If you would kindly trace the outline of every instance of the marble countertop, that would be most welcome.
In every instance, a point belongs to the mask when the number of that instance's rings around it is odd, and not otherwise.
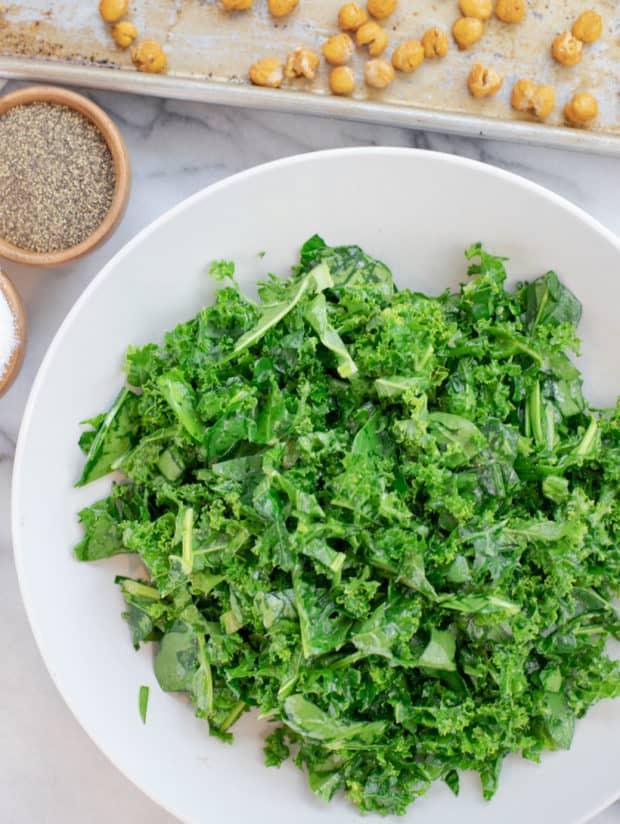
[[[9,264],[4,266],[23,296],[28,316],[30,337],[24,366],[16,382],[0,402],[0,646],[3,651],[0,682],[0,819],[7,824],[106,824],[110,822],[172,824],[173,819],[148,800],[111,765],[79,727],[50,680],[31,636],[19,595],[11,550],[10,523],[10,481],[16,440],[26,400],[41,359],[65,314],[102,265],[145,225],[190,194],[234,172],[284,156],[326,148],[371,145],[420,147],[470,157],[520,174],[568,198],[620,235],[620,159],[609,158],[343,121],[269,113],[107,93],[91,94],[123,130],[132,160],[134,180],[131,202],[122,224],[106,244],[84,260],[58,270],[36,270]],[[620,824],[620,802],[595,818],[596,824]],[[10,82],[5,91],[18,86]]]

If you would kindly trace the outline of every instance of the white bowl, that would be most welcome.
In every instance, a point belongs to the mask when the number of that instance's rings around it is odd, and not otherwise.
[[[620,350],[620,242],[572,204],[520,178],[487,166],[446,155],[407,150],[370,148],[303,155],[250,170],[204,190],[160,218],[118,253],[77,301],[49,349],[29,399],[18,444],[13,489],[13,529],[16,560],[23,597],[38,645],[58,688],[85,730],[121,771],[158,802],[185,821],[269,824],[360,821],[356,811],[340,798],[328,805],[313,797],[301,772],[289,764],[276,771],[262,766],[261,727],[250,715],[242,719],[232,748],[208,736],[204,722],[195,719],[190,706],[157,688],[148,647],[135,654],[120,614],[123,604],[112,576],[130,569],[126,558],[91,565],[75,562],[71,550],[80,535],[75,512],[108,491],[107,478],[79,491],[73,487],[81,466],[78,422],[108,407],[123,379],[119,370],[126,344],[151,341],[212,299],[215,286],[206,273],[209,262],[218,258],[235,259],[239,283],[247,289],[268,272],[287,273],[302,242],[317,231],[331,244],[357,243],[392,267],[398,283],[435,293],[465,278],[464,248],[480,239],[490,251],[510,256],[509,271],[516,277],[534,277],[553,267],[584,304],[582,366],[590,399],[611,405],[620,391],[617,361]],[[405,820],[423,824],[485,824],[542,824],[578,822],[609,803],[620,793],[620,703],[603,702],[579,723],[571,752],[547,754],[539,766],[515,757],[507,761],[495,799],[484,803],[476,779],[468,776],[457,799],[442,785],[412,807]],[[138,718],[137,697],[140,684],[152,685],[147,725]]]

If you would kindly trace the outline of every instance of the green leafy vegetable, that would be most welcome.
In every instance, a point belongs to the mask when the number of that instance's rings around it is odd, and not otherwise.
[[[313,292],[320,292],[324,289],[333,285],[329,270],[325,264],[320,264],[295,284],[291,294],[284,300],[276,303],[263,306],[261,316],[255,327],[236,340],[232,353],[237,354],[258,342],[266,333],[270,329],[283,320],[299,303],[303,296]]]
[[[494,795],[505,757],[514,752],[536,761],[544,750],[570,747],[577,721],[598,700],[620,696],[619,664],[607,654],[607,641],[620,635],[620,403],[608,410],[590,409],[569,352],[578,350],[579,303],[553,272],[507,290],[505,261],[474,245],[467,251],[469,280],[455,293],[431,297],[396,287],[389,269],[356,246],[331,248],[316,235],[306,243],[288,281],[272,276],[260,284],[258,304],[245,297],[234,282],[234,264],[218,260],[210,273],[233,284],[219,290],[214,303],[166,335],[163,343],[128,349],[127,383],[108,412],[93,418],[79,442],[87,455],[81,485],[115,470],[123,474],[109,495],[78,514],[85,533],[75,550],[78,560],[97,560],[132,551],[146,568],[141,578],[118,577],[132,643],[155,643],[154,672],[162,690],[186,692],[212,734],[229,741],[235,720],[252,708],[275,724],[265,744],[265,763],[275,767],[291,756],[307,773],[310,789],[325,801],[341,790],[362,810],[399,815],[437,779],[458,793],[460,771],[476,770],[486,799]],[[139,706],[144,721],[149,688],[141,687]]]
[[[142,685],[139,690],[139,711],[141,719],[144,724],[146,723],[146,718],[148,705],[149,695],[150,690],[148,686]]]
[[[232,261],[218,260],[212,262],[209,269],[209,274],[217,280],[220,281],[230,280],[234,283],[235,264]]]
[[[336,354],[337,370],[340,376],[344,378],[349,378],[357,372],[357,368],[338,333],[330,323],[327,316],[327,304],[324,294],[319,294],[309,305],[304,316],[316,332],[324,346]]]
[[[125,387],[119,393],[107,414],[89,423],[96,424],[96,432],[85,432],[79,442],[86,452],[86,458],[82,475],[77,485],[82,486],[107,474],[113,469],[117,469],[122,460],[136,440],[137,428],[137,397]]]

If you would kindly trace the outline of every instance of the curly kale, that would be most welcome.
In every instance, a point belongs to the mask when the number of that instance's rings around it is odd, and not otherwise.
[[[86,534],[75,551],[80,560],[95,560],[119,553],[138,553],[145,567],[144,580],[119,579],[133,643],[156,642],[155,672],[162,690],[187,692],[212,733],[226,739],[239,715],[254,707],[276,723],[265,745],[266,764],[276,767],[291,756],[306,772],[311,789],[326,800],[342,789],[361,810],[400,814],[437,779],[457,792],[459,771],[477,770],[487,799],[495,792],[503,759],[512,752],[537,761],[543,750],[570,747],[576,720],[595,702],[620,695],[619,665],[606,654],[606,641],[620,637],[620,617],[615,601],[620,585],[620,409],[592,410],[583,394],[581,374],[566,353],[577,350],[581,305],[552,272],[507,290],[504,260],[472,245],[468,280],[457,292],[432,297],[396,287],[388,268],[355,246],[330,248],[316,235],[306,243],[290,280],[273,277],[259,285],[259,303],[248,300],[233,283],[219,291],[214,303],[166,335],[163,343],[128,349],[127,383],[108,412],[93,419],[80,441],[87,457],[80,485],[119,469],[124,478],[108,496],[79,514]],[[233,278],[233,265],[219,260],[213,270],[219,278]]]

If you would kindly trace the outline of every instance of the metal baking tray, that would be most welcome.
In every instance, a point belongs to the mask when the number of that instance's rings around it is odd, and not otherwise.
[[[525,21],[513,27],[491,18],[482,40],[467,52],[459,52],[452,42],[447,58],[426,62],[412,75],[399,75],[385,92],[368,91],[363,82],[364,55],[359,49],[352,64],[358,78],[355,96],[348,99],[336,98],[328,92],[325,65],[316,81],[293,81],[277,91],[251,86],[246,72],[253,61],[266,54],[284,57],[294,46],[305,45],[318,51],[322,42],[336,30],[337,9],[343,0],[302,0],[292,15],[274,21],[267,9],[266,0],[255,0],[253,10],[243,13],[227,13],[216,0],[131,0],[130,15],[141,35],[162,42],[170,59],[167,74],[143,75],[133,69],[128,51],[116,48],[107,26],[99,17],[96,0],[30,0],[26,3],[8,4],[0,17],[0,76],[32,79],[120,91],[284,111],[331,116],[620,155],[620,4],[614,0],[589,0],[588,5],[603,14],[604,34],[597,43],[585,47],[583,61],[574,68],[561,67],[550,58],[550,43],[555,35],[568,27],[584,8],[584,0],[530,0]],[[384,23],[390,37],[390,50],[408,37],[420,38],[425,29],[437,25],[448,31],[459,13],[457,0],[400,0],[397,11]],[[510,110],[509,99],[513,84],[520,76],[556,86],[558,107],[544,125]],[[575,129],[562,125],[562,107],[575,91],[593,91],[599,102],[600,116],[590,129]],[[494,99],[476,100],[467,92],[466,79],[471,64],[478,61],[494,67],[506,75],[502,90]]]

